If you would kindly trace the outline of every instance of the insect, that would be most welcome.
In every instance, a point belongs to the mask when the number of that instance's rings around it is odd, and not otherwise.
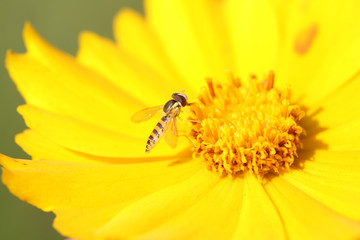
[[[172,147],[176,147],[177,143],[177,138],[176,117],[178,117],[181,111],[181,108],[190,105],[187,101],[188,99],[186,95],[182,93],[174,93],[171,100],[170,100],[164,105],[154,107],[146,108],[135,113],[131,118],[132,121],[136,123],[142,122],[148,120],[153,117],[156,113],[162,109],[162,116],[160,120],[157,124],[148,138],[145,152],[149,153],[152,148],[159,142],[163,135],[165,135],[165,139],[168,144]]]

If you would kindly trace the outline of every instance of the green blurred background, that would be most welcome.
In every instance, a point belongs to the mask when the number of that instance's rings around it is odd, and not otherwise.
[[[0,153],[14,157],[27,158],[26,154],[14,143],[14,136],[26,128],[22,119],[16,111],[16,107],[24,103],[15,86],[9,77],[4,65],[5,54],[7,49],[11,49],[16,52],[24,52],[25,50],[22,38],[22,30],[25,21],[30,21],[38,32],[53,45],[71,54],[75,54],[78,47],[77,36],[83,30],[89,30],[106,37],[113,38],[112,31],[112,21],[118,10],[124,7],[129,7],[143,13],[142,0],[106,0],[102,1],[88,0],[63,0],[59,1],[39,0],[0,0],[0,119]],[[44,212],[18,199],[9,193],[6,187],[0,182],[0,239],[9,240],[23,240],[64,239],[52,227],[53,214]]]

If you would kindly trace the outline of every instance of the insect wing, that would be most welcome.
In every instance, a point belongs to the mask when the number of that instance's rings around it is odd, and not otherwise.
[[[163,107],[162,105],[159,106],[146,108],[141,110],[137,112],[133,115],[132,114],[131,120],[136,123],[137,123],[149,120],[151,118],[157,114]]]
[[[169,146],[173,148],[175,148],[177,144],[177,133],[176,118],[172,118],[167,121],[169,121],[168,124],[165,134],[165,139]]]

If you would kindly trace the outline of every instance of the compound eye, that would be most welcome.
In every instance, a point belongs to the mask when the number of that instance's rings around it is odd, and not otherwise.
[[[173,95],[172,93],[172,98],[176,101],[180,103],[182,107],[184,107],[188,105],[187,100],[187,96],[185,94],[179,93],[174,93]]]
[[[188,99],[182,96],[181,97],[181,101],[180,102],[183,108],[184,107],[188,105],[187,100]]]

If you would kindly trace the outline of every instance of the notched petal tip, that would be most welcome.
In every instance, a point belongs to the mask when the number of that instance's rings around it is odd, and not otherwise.
[[[136,17],[140,17],[141,15],[132,9],[130,8],[122,8],[122,9],[118,11],[114,18],[114,25],[123,21],[128,17],[130,16],[131,17],[135,16]]]
[[[130,22],[138,21],[142,21],[143,19],[142,15],[132,9],[128,8],[122,8],[115,16],[113,22],[113,31],[116,42],[119,43],[121,38],[121,33],[120,29],[126,28],[130,25],[129,23],[129,19],[133,20]],[[134,26],[132,23],[131,26]]]
[[[6,58],[9,56],[16,54],[13,50],[10,49],[6,51]]]
[[[25,43],[27,39],[31,39],[32,38],[37,39],[41,38],[39,34],[35,29],[31,23],[27,21],[26,21],[24,25],[23,32],[23,37],[25,41]]]
[[[3,154],[0,153],[0,165],[6,169],[17,169],[27,165],[26,161],[28,161],[29,160],[18,159],[12,158]]]
[[[40,36],[39,35],[35,29],[30,22],[25,22],[25,24],[23,30],[23,37],[26,48],[29,50],[29,46],[31,46],[31,42],[38,40],[39,40]]]
[[[24,36],[26,33],[27,32],[35,32],[35,30],[31,23],[28,21],[26,21],[24,25],[23,32]]]
[[[89,41],[89,39],[95,34],[89,31],[81,31],[78,37],[78,46],[79,46],[78,50],[76,54],[77,58],[82,55],[84,47],[86,47]]]
[[[89,31],[81,31],[78,38],[79,40],[79,44],[83,43],[88,38],[91,36],[95,35],[93,32]]]
[[[9,70],[11,66],[11,64],[13,61],[14,57],[16,57],[17,53],[16,53],[12,50],[8,50],[6,51],[5,62],[5,67]]]
[[[79,52],[83,46],[88,47],[90,45],[92,47],[96,47],[91,45],[97,44],[96,40],[102,37],[93,32],[89,31],[83,31],[81,32],[80,32],[78,40],[79,40]]]
[[[17,112],[21,115],[23,115],[25,110],[24,109],[26,108],[26,104],[18,106],[16,110],[17,110]]]
[[[0,153],[0,165],[4,167],[5,167],[6,161],[7,161],[9,157]]]
[[[7,50],[5,58],[5,64],[6,68],[10,71],[10,70],[14,63],[15,65],[17,62],[17,61],[20,57],[25,55],[25,53],[19,53],[15,52],[12,50]]]
[[[84,59],[83,63],[90,62],[88,61],[95,56],[93,56],[94,52],[93,48],[94,49],[99,47],[99,44],[110,44],[110,45],[114,44],[111,40],[104,38],[100,36],[95,33],[88,31],[82,31],[79,35],[78,41],[79,43],[79,48],[76,55],[77,59],[81,59],[80,60],[81,63]]]
[[[57,51],[53,46],[44,39],[41,36],[35,29],[30,22],[26,22],[23,31],[23,37],[25,46],[27,50],[27,51],[40,60],[42,59],[49,54],[55,54]]]

